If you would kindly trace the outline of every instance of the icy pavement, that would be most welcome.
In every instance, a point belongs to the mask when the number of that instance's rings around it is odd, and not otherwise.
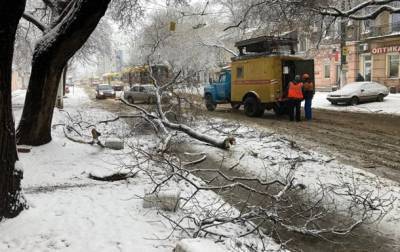
[[[316,108],[332,110],[341,111],[352,112],[375,113],[382,113],[389,114],[400,115],[400,94],[390,94],[385,98],[383,102],[376,102],[362,103],[354,106],[344,105],[338,104],[340,105],[332,105],[326,98],[329,92],[316,92],[313,101],[313,107]]]
[[[52,133],[53,141],[46,145],[33,148],[30,154],[20,154],[20,161],[24,168],[23,188],[30,207],[15,218],[0,223],[0,251],[130,251],[171,251],[181,238],[191,238],[181,234],[171,234],[172,230],[171,224],[155,209],[142,209],[142,196],[154,186],[144,174],[140,173],[135,177],[124,181],[110,183],[95,181],[88,178],[88,173],[109,174],[121,170],[120,165],[129,161],[126,150],[118,151],[103,149],[95,145],[79,144],[66,139],[61,126],[55,126]],[[65,110],[73,116],[94,121],[112,118],[113,114],[97,109],[88,109],[86,105],[90,101],[82,89],[76,88],[65,101]],[[153,138],[133,139],[119,133],[129,131],[128,127],[123,121],[109,125],[103,125],[101,129],[105,136],[119,137],[124,139],[126,143],[136,142],[148,148]],[[228,205],[213,192],[203,192],[196,197],[197,204],[218,207],[221,211]],[[21,114],[24,91],[13,92],[14,111],[17,121]],[[54,115],[53,124],[61,124],[67,120],[67,113],[56,109]],[[247,231],[244,226],[233,224],[225,228],[233,236]],[[191,195],[190,189],[184,184],[170,185],[182,191],[183,196]],[[227,251],[235,251],[235,240],[220,244]],[[266,242],[272,251],[280,247],[270,239]],[[178,218],[183,212],[169,214],[171,218]],[[196,246],[201,246],[201,242],[196,241]]]

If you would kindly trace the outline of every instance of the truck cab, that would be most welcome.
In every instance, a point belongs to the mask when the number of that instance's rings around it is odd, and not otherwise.
[[[204,87],[204,93],[205,103],[208,110],[211,111],[215,110],[217,104],[228,103],[230,102],[231,94],[231,72],[229,69],[225,69],[221,71],[217,82],[212,82],[208,85]]]

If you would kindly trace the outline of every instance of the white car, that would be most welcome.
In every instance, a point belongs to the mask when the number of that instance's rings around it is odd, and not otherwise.
[[[336,91],[332,92],[328,94],[327,98],[331,103],[335,105],[339,103],[344,103],[352,105],[356,105],[361,102],[373,101],[377,101],[382,102],[389,93],[389,89],[385,86],[375,82],[354,82],[346,85],[342,88]]]

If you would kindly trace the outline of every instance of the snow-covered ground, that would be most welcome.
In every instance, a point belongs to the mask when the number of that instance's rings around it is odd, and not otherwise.
[[[172,251],[180,238],[188,238],[181,234],[171,234],[172,229],[169,221],[160,215],[158,209],[144,209],[142,205],[144,192],[151,190],[154,186],[145,174],[140,173],[134,178],[118,182],[101,182],[89,179],[88,174],[110,174],[121,170],[120,164],[129,162],[129,150],[119,151],[104,149],[99,146],[75,143],[65,138],[62,127],[55,126],[52,133],[53,141],[46,145],[33,148],[30,153],[20,155],[20,161],[24,168],[23,186],[29,207],[16,218],[0,222],[0,251],[130,251]],[[73,94],[69,94],[65,102],[65,111],[72,115],[94,122],[105,119],[114,118],[113,114],[87,106],[88,98],[82,89],[76,88]],[[129,131],[125,122],[117,122],[110,125],[103,125],[100,130],[105,136],[124,138],[125,144],[136,144],[151,148],[151,143],[155,141],[149,136],[138,139],[120,133]],[[222,211],[228,206],[215,194],[211,192],[198,193],[196,204],[212,206]],[[20,117],[25,93],[21,90],[13,93],[14,112],[16,119]],[[64,123],[68,118],[66,113],[55,109],[53,124]],[[225,230],[233,236],[247,231],[244,226],[230,225]],[[225,251],[235,251],[235,239],[216,245]],[[191,191],[186,184],[170,185],[180,191],[183,197],[188,195]],[[194,247],[210,246],[210,240],[204,243],[194,240]],[[184,210],[168,214],[173,218],[179,218]],[[267,242],[272,250],[279,248],[270,238]],[[242,242],[251,242],[250,239]]]
[[[343,105],[333,105],[326,99],[328,92],[316,92],[313,101],[313,107],[318,108],[331,110],[353,112],[376,113],[380,113],[400,115],[400,94],[389,94],[386,98],[385,96],[384,102],[372,102],[359,104],[355,106]]]

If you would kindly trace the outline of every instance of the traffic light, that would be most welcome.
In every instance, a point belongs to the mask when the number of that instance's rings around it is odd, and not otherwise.
[[[172,21],[171,20],[169,30],[171,31],[175,31],[176,29],[176,22]]]

